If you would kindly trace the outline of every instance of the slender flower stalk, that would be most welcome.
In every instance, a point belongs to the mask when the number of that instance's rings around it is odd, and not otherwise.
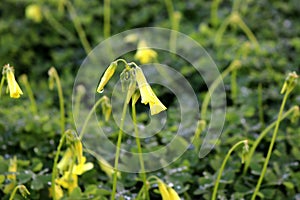
[[[248,144],[248,140],[244,140],[237,142],[228,152],[225,157],[223,161],[217,177],[214,188],[212,196],[212,198],[210,199],[215,200],[217,196],[217,192],[219,184],[222,174],[222,173],[229,158],[231,154],[239,145],[244,144],[247,148]]]
[[[72,21],[77,32],[80,40],[84,49],[87,55],[88,54],[92,51],[91,45],[87,39],[86,34],[79,19],[75,9],[71,2],[72,1],[66,0],[66,6],[70,14]]]
[[[206,118],[207,109],[208,107],[211,96],[211,95],[224,78],[225,77],[231,72],[240,68],[241,66],[241,62],[238,60],[234,60],[222,73],[211,85],[209,89],[209,91],[206,95],[203,101],[201,108],[201,119],[205,120]]]
[[[252,144],[248,154],[247,161],[246,159],[243,171],[243,174],[246,174],[247,171],[251,162],[251,160],[257,147],[265,136],[269,133],[270,130],[274,128],[277,123],[277,120],[276,120],[264,129],[261,133],[258,138],[256,138],[253,144]],[[300,110],[298,106],[294,106],[291,108],[286,112],[282,115],[281,120],[281,121],[283,120],[294,113]]]
[[[2,90],[4,83],[5,79],[4,76],[2,76],[0,84],[0,99],[2,94]]]
[[[285,94],[280,108],[278,116],[273,134],[266,158],[260,175],[259,179],[254,192],[252,196],[251,200],[255,200],[256,197],[259,191],[260,187],[265,175],[270,158],[272,153],[273,147],[275,143],[279,127],[282,118],[282,114],[287,100],[289,95],[291,92],[295,87],[297,83],[298,75],[294,72],[292,73],[290,73],[285,81],[281,91],[281,94]]]
[[[17,185],[14,189],[9,199],[10,200],[14,200],[14,198],[16,194],[17,190],[19,190],[22,196],[25,198],[28,196],[26,195],[30,195],[30,193],[27,188],[23,185]]]
[[[143,181],[144,187],[143,186],[146,195],[146,199],[148,200],[150,199],[148,189],[147,179],[146,176],[144,164],[143,155],[142,149],[139,136],[137,124],[136,113],[136,109],[135,105],[137,100],[138,100],[139,96],[137,97],[136,97],[137,95],[135,94],[132,99],[132,118],[134,126],[134,130],[136,139],[136,142],[138,150],[140,165],[141,169],[141,173]]]
[[[57,148],[56,154],[55,156],[53,165],[52,170],[51,188],[52,194],[52,199],[55,200],[56,200],[56,194],[55,196],[56,192],[55,181],[57,174],[57,165],[60,152],[63,144],[68,133],[69,135],[71,131],[69,130],[68,130],[64,132],[60,139],[59,144]]]
[[[104,33],[104,37],[105,39],[109,37],[110,37],[110,16],[111,18],[110,9],[110,0],[104,0],[104,28],[103,26]]]
[[[60,111],[60,118],[61,134],[63,134],[65,130],[65,114],[64,103],[64,99],[63,94],[62,87],[59,76],[55,68],[53,67],[51,67],[48,72],[49,78],[49,85],[50,89],[53,89],[53,84],[54,80],[55,80],[58,92],[59,99]]]
[[[117,142],[116,151],[115,159],[114,164],[114,172],[115,170],[113,177],[113,184],[111,196],[111,200],[115,200],[116,190],[117,183],[118,171],[119,155],[120,157],[121,144],[122,140],[123,130],[125,119],[127,109],[128,105],[125,99],[124,102],[121,119],[120,125]]]
[[[92,108],[88,114],[84,122],[80,132],[79,135],[79,139],[81,140],[84,134],[89,121],[92,115],[95,111],[98,106],[104,101],[104,98],[101,98],[97,100],[97,101]]]
[[[37,115],[37,106],[32,90],[29,82],[28,79],[27,75],[24,74],[20,76],[20,81],[24,84],[26,92],[28,95],[31,105],[31,110],[34,115]]]

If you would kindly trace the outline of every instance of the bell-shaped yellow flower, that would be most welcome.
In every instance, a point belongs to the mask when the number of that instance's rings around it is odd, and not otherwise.
[[[170,196],[166,185],[161,181],[158,182],[158,187],[162,197],[162,200],[170,200]]]
[[[71,149],[69,147],[65,152],[62,158],[57,165],[57,169],[58,168],[60,173],[62,174],[68,167],[73,160],[73,154]]]
[[[79,164],[82,163],[83,153],[82,148],[82,144],[79,138],[76,138],[74,142],[74,149],[77,159],[77,161]]]
[[[102,93],[104,88],[104,87],[111,78],[113,75],[115,71],[117,66],[117,62],[112,62],[106,70],[100,81],[99,85],[97,89],[98,94],[99,93]]]
[[[135,72],[136,70],[136,80],[138,84],[141,96],[141,102],[145,104],[148,104],[149,102],[151,115],[154,115],[159,113],[167,109],[161,102],[157,97],[148,83],[140,67],[136,67]]]
[[[79,165],[74,165],[73,170],[72,174],[73,173],[77,175],[81,175],[85,172],[91,170],[93,167],[93,163],[90,162],[86,163],[85,164],[86,160],[86,157],[82,156],[81,163],[77,164]]]
[[[13,98],[19,98],[23,93],[21,89],[15,79],[14,73],[13,73],[12,69],[7,69],[6,75],[7,79],[8,86],[10,94],[10,97]]]
[[[65,172],[63,176],[60,178],[55,180],[56,184],[57,184],[63,187],[64,188],[68,189],[69,192],[72,192],[74,188],[78,187],[78,179],[77,175],[72,173],[70,175],[70,172]]]
[[[153,50],[147,47],[147,45],[145,41],[143,40],[141,41],[140,41],[138,45],[138,49],[134,57],[135,59],[140,61],[141,64],[145,64],[150,62],[156,59],[157,57],[157,53]]]
[[[169,195],[169,199],[172,200],[180,200],[180,198],[177,193],[173,188],[169,187],[168,189]]]

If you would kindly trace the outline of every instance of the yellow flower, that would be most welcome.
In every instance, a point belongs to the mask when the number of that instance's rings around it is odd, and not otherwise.
[[[9,183],[5,185],[4,189],[3,190],[4,193],[7,194],[11,192],[14,188],[16,184],[16,180],[17,164],[17,159],[15,155],[12,160],[11,158],[10,161],[8,169],[9,174],[7,176],[8,181],[9,179]]]
[[[26,9],[25,14],[27,18],[32,20],[37,23],[40,23],[42,20],[42,12],[40,6],[36,4],[32,4],[26,7]]]
[[[157,53],[153,50],[147,47],[147,45],[145,41],[143,40],[141,41],[140,41],[138,45],[138,49],[134,57],[135,59],[140,61],[141,64],[145,64],[151,62],[151,61],[156,59],[157,57]]]
[[[177,193],[173,188],[169,187],[168,189],[169,195],[170,200],[180,200],[180,198]]]
[[[79,138],[76,138],[74,142],[74,149],[77,159],[77,161],[79,164],[82,163],[83,154],[82,149],[82,144]]]
[[[77,175],[72,173],[70,175],[70,172],[65,172],[63,176],[60,178],[55,180],[56,184],[57,184],[63,187],[64,188],[68,189],[69,193],[73,191],[74,188],[78,187],[78,179]]]
[[[60,185],[56,184],[55,185],[55,199],[60,200],[63,196],[63,191]],[[52,197],[52,190],[50,186],[49,191],[49,196]]]
[[[169,193],[165,184],[161,181],[158,182],[158,187],[162,197],[162,200],[171,200],[170,197]]]
[[[148,83],[140,67],[136,67],[136,80],[138,84],[141,96],[141,102],[145,104],[148,104],[149,102],[151,115],[154,115],[159,113],[167,109],[161,102],[157,97]]]
[[[10,94],[10,97],[13,98],[19,98],[23,93],[15,79],[14,73],[13,72],[11,68],[8,68],[6,74],[8,86]]]
[[[99,156],[97,156],[97,158],[99,165],[102,170],[103,171],[104,171],[109,178],[112,178],[112,176],[115,172],[112,166],[104,159]],[[117,176],[119,179],[121,175],[119,171],[117,172]]]
[[[85,164],[86,160],[86,157],[82,156],[81,163],[77,164],[79,165],[74,165],[72,173],[77,175],[81,175],[85,172],[91,170],[93,167],[93,163],[90,162],[86,163]]]
[[[62,174],[64,170],[65,171],[67,169],[71,162],[73,162],[73,156],[72,151],[69,147],[65,152],[62,158],[57,165],[57,169],[58,168],[60,173]]]
[[[117,66],[117,62],[112,62],[108,68],[106,70],[100,81],[99,85],[97,89],[98,94],[99,93],[102,93],[104,88],[104,87],[111,78],[113,75],[115,71]]]

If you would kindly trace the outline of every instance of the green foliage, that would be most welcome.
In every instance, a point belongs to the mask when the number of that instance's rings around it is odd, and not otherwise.
[[[282,97],[280,89],[288,72],[299,70],[300,62],[300,23],[299,19],[300,7],[297,0],[281,1],[261,1],[245,0],[238,8],[240,16],[257,38],[260,49],[256,48],[242,30],[235,24],[228,25],[219,45],[215,45],[215,36],[223,20],[230,15],[233,1],[222,1],[217,12],[219,20],[217,26],[211,24],[210,19],[211,1],[173,1],[175,10],[183,14],[178,30],[193,38],[204,47],[216,63],[221,73],[235,60],[240,60],[242,66],[236,72],[236,88],[232,88],[230,76],[224,79],[227,95],[227,114],[223,133],[213,151],[200,161],[198,157],[198,149],[189,148],[180,158],[164,169],[148,173],[147,176],[155,175],[171,185],[183,199],[210,199],[220,166],[229,149],[238,141],[248,138],[250,147],[265,127],[276,120]],[[27,75],[37,102],[38,112],[33,116],[29,108],[30,102],[26,93],[19,99],[13,100],[4,94],[6,86],[2,89],[0,101],[0,197],[4,200],[9,199],[10,193],[4,193],[4,188],[12,182],[8,180],[10,159],[17,155],[16,185],[24,184],[30,192],[30,199],[48,199],[53,162],[60,137],[59,99],[57,93],[48,89],[48,82],[47,70],[54,65],[60,74],[66,105],[66,128],[74,128],[73,117],[71,113],[71,90],[76,72],[86,55],[72,16],[67,7],[61,4],[62,0],[2,0],[0,6],[0,67],[8,63],[15,66],[16,78],[23,73]],[[266,199],[297,199],[300,195],[300,134],[299,123],[290,119],[282,120],[278,133],[276,144],[258,197]],[[236,152],[229,158],[220,181],[218,199],[250,199],[259,177],[271,138],[271,130],[256,149],[247,172],[243,175],[242,153]],[[138,1],[111,1],[111,35],[136,27],[155,26],[171,28],[167,10],[163,1],[146,0]],[[95,158],[87,156],[88,161],[94,163],[94,168],[79,177],[79,186],[68,195],[66,190],[62,199],[73,199],[78,197],[103,200],[109,198],[111,191],[111,180],[99,167]],[[80,22],[91,48],[103,41],[103,1],[89,0],[90,1],[70,0],[77,14],[76,19]],[[170,141],[177,130],[178,117],[174,108],[175,101],[170,103],[167,129],[148,141],[141,140],[144,151],[152,151],[164,146]],[[207,92],[207,88],[194,69],[187,64],[176,60],[161,52],[158,57],[178,70],[191,81],[191,85],[197,94],[201,103]],[[136,197],[142,185],[140,175],[123,173],[117,186],[124,199]],[[42,21],[38,23],[26,15],[26,9],[31,3],[41,7]],[[287,101],[286,110],[300,103],[300,87],[297,86]],[[111,128],[110,139],[117,141],[117,127],[101,121],[104,128]],[[149,191],[151,199],[161,198],[154,183]],[[167,90],[154,89],[158,96],[172,97]],[[262,104],[260,109],[257,89],[260,83],[262,87]],[[138,113],[137,120],[145,123],[148,119],[145,113]],[[129,165],[138,165],[138,160],[127,160],[121,160]],[[127,142],[135,142],[134,138],[126,137]],[[22,199],[21,194],[16,193],[15,199]],[[258,115],[261,108],[264,116]],[[167,149],[172,153],[178,149]],[[136,106],[138,111],[145,108]],[[63,147],[61,156],[67,147]],[[263,117],[264,124],[259,120]]]

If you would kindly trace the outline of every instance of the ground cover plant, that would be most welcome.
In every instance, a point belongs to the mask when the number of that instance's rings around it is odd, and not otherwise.
[[[0,5],[0,153],[0,199],[158,199],[169,200],[184,199],[188,200],[209,199],[300,199],[300,140],[299,115],[300,89],[299,85],[300,25],[299,19],[300,5],[296,0],[282,1],[225,0],[157,1],[146,0],[130,1],[30,0],[3,0]],[[182,33],[202,46],[208,56],[199,66],[207,66],[212,60],[220,73],[215,78],[201,77],[195,64],[176,55],[191,47],[181,40]],[[114,35],[129,30],[143,27],[158,27],[173,30],[162,43],[166,43],[166,49],[153,48],[152,40],[161,36],[144,38],[137,34],[130,34],[118,41]],[[186,98],[182,104],[172,86],[168,88],[154,82],[159,76],[176,88],[182,85],[180,77],[188,81],[197,101],[199,113],[181,111],[193,100]],[[211,148],[204,157],[201,150],[208,142],[205,137],[216,127],[213,110],[214,105],[226,113],[221,136],[213,138]],[[95,47],[113,37],[111,46],[106,45],[105,54],[95,54]],[[105,136],[114,147],[109,146],[105,140],[96,134],[99,127],[105,131]],[[121,55],[114,55],[123,44],[131,50]],[[181,129],[184,120],[189,122],[190,129]],[[189,56],[198,58],[199,52],[191,50]],[[160,150],[160,156],[142,156]],[[83,75],[81,70],[85,67],[92,70]],[[84,78],[98,81],[89,85]],[[176,71],[180,76],[168,70],[165,65]],[[226,96],[219,91],[224,88]],[[187,147],[181,155],[182,146]]]

